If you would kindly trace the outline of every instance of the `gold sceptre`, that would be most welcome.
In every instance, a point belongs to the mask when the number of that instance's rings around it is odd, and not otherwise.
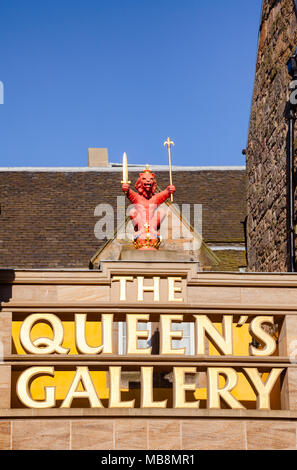
[[[175,145],[173,141],[171,141],[169,137],[168,137],[166,141],[164,142],[164,146],[166,146],[167,144],[168,150],[169,168],[170,185],[172,185],[172,173],[171,156],[171,151],[170,149],[172,144],[173,146]],[[170,197],[172,203],[173,201],[173,194],[170,194]]]
[[[124,152],[123,157],[123,161],[122,166],[123,170],[122,176],[123,180],[121,181],[122,185],[124,183],[130,184],[131,183],[128,179],[128,169],[127,156],[126,152]]]

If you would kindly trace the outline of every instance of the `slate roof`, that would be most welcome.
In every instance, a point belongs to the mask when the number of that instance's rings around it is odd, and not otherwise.
[[[108,203],[116,208],[117,196],[121,196],[121,168],[35,169],[0,169],[0,201],[1,205],[0,224],[0,268],[87,268],[90,259],[105,241],[96,239],[93,231],[98,218],[94,216],[94,208],[101,203]],[[179,167],[173,174],[173,181],[176,187],[175,203],[180,204],[202,204],[203,216],[202,233],[205,243],[244,243],[243,221],[246,215],[246,175],[244,167],[238,168],[216,169]],[[169,183],[168,170],[152,168],[156,173],[158,185],[163,190]],[[141,169],[129,169],[129,177],[134,185]],[[236,261],[224,259],[224,265],[231,266],[236,265]]]

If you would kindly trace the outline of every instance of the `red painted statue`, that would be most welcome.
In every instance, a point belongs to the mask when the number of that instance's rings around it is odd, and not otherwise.
[[[158,249],[161,242],[159,230],[160,226],[165,214],[161,209],[157,210],[158,207],[164,202],[175,192],[175,188],[173,185],[169,186],[163,191],[159,193],[155,193],[157,185],[154,172],[153,174],[147,167],[139,176],[135,186],[138,192],[131,190],[129,183],[122,183],[122,189],[123,191],[134,206],[134,207],[130,212],[130,217],[133,223],[135,232],[134,239],[134,245],[137,249],[146,250],[154,250]]]

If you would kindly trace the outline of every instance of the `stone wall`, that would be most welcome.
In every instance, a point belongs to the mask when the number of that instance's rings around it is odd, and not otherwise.
[[[265,420],[203,419],[140,419],[134,418],[104,419],[96,418],[94,419],[68,419],[5,420],[0,422],[0,450],[63,450],[67,449],[76,450],[98,450],[102,449],[131,450],[142,450],[146,449],[161,450],[197,449],[202,450],[208,449],[223,450],[269,450],[273,449],[284,450],[296,450],[296,422],[288,420]]]
[[[288,59],[297,46],[297,20],[294,0],[263,0],[262,14],[259,35],[257,60],[247,150],[248,198],[248,266],[250,271],[285,272],[289,269],[288,246],[287,213],[287,177],[286,173],[287,133],[288,126],[285,116],[285,109],[288,98],[288,86],[291,79],[288,73],[286,64]]]
[[[297,279],[295,274],[233,273],[197,272],[196,263],[136,262],[103,262],[101,271],[73,270],[16,270],[13,274],[8,270],[0,271],[0,342],[3,346],[3,354],[0,363],[0,450],[49,449],[53,450],[74,449],[249,449],[297,449],[297,364],[292,351],[297,335]],[[133,315],[143,312],[151,315],[151,320],[160,321],[160,314],[180,313],[186,321],[194,321],[193,314],[206,315],[213,321],[221,323],[222,315],[233,313],[233,355],[218,356],[208,348],[202,356],[155,354],[141,358],[140,354],[118,354],[116,345],[111,353],[96,356],[96,361],[88,354],[80,354],[75,345],[74,325],[69,328],[77,312],[84,312],[95,321],[101,313],[113,312],[114,327],[112,335],[115,345],[119,343],[116,321],[123,321],[127,312]],[[197,368],[196,391],[201,394],[199,408],[175,407],[169,400],[167,408],[141,407],[139,401],[139,390],[127,380],[122,400],[136,399],[134,408],[108,406],[107,401],[111,388],[97,376],[94,383],[104,408],[97,407],[76,397],[70,408],[61,408],[62,401],[70,389],[69,372],[78,366],[92,367],[93,372],[107,369],[119,363],[124,370],[137,373],[143,364],[157,368],[188,366]],[[209,395],[204,373],[205,368],[224,367],[239,371],[248,367],[267,370],[278,368],[285,369],[281,382],[271,394],[271,409],[260,409],[260,404],[247,381],[239,385],[238,394],[234,389],[234,394],[245,408],[231,409],[226,403],[217,409],[204,402]],[[20,322],[33,313],[50,312],[68,324],[63,345],[70,348],[69,354],[32,354],[23,350],[19,337]],[[44,401],[44,386],[54,385],[59,395],[54,406],[38,408],[17,401],[17,377],[21,370],[50,365],[63,372],[51,382],[39,377],[41,388],[37,395],[31,387],[32,399]],[[262,314],[273,316],[279,334],[276,355],[252,357],[248,351],[251,338],[248,332],[248,322]],[[152,292],[145,293],[143,302],[138,300],[138,283],[136,276],[146,276],[149,286],[152,277],[160,276],[160,301],[154,301]],[[181,277],[181,302],[173,304],[169,296],[168,276]],[[118,273],[133,278],[126,290],[126,300],[120,300],[120,283],[111,279]],[[161,391],[160,382],[154,382],[154,400],[172,397],[172,384]],[[96,328],[88,331],[88,344],[98,345],[98,332]],[[199,398],[187,393],[187,401]],[[247,322],[239,327],[239,318]],[[109,393],[102,395],[108,387]]]

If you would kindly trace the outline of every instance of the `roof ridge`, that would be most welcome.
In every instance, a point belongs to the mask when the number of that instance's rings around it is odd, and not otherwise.
[[[0,172],[17,172],[21,171],[26,172],[84,172],[122,172],[122,164],[112,164],[108,167],[0,167]],[[241,166],[172,166],[172,171],[245,171],[247,166],[243,165]],[[168,165],[150,165],[150,168],[155,171],[168,171]],[[140,165],[132,165],[127,166],[133,171],[142,171],[144,166]]]

